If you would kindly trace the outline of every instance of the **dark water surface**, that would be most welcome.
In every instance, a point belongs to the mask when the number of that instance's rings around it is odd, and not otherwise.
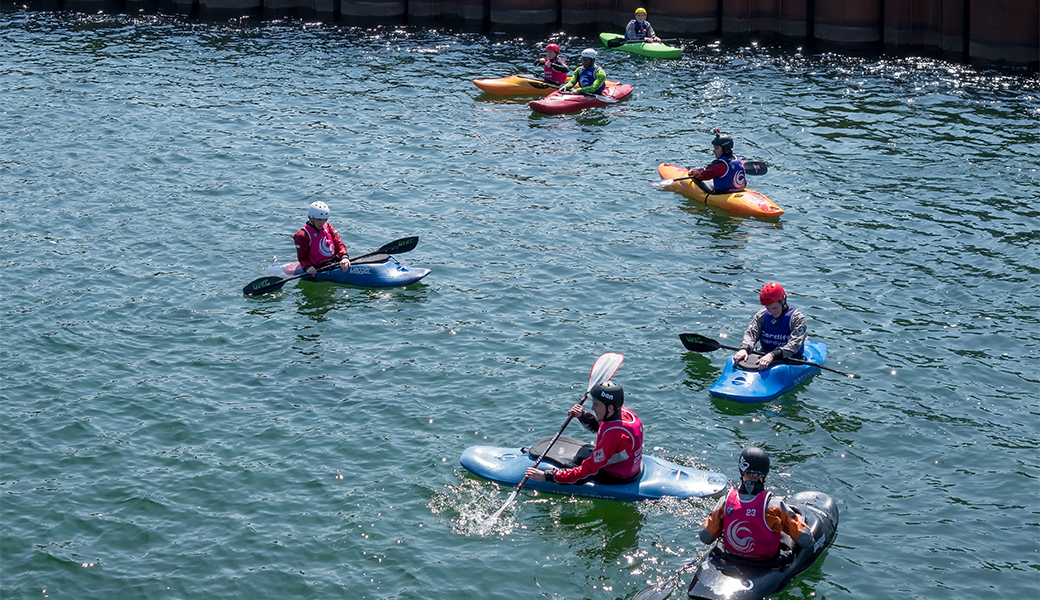
[[[0,364],[0,594],[4,598],[627,598],[697,555],[696,531],[714,500],[629,504],[525,494],[488,537],[476,532],[509,491],[465,475],[456,461],[471,444],[522,445],[555,432],[582,390],[595,357],[611,350],[627,355],[617,377],[646,426],[647,452],[733,476],[741,447],[761,444],[773,454],[772,485],[783,494],[813,487],[834,495],[842,513],[838,540],[822,561],[780,595],[784,598],[1036,598],[1040,589],[1040,328],[1035,317],[1040,279],[1040,82],[1036,75],[981,70],[934,60],[805,56],[784,47],[686,45],[683,60],[657,62],[610,51],[601,60],[611,77],[636,85],[630,101],[573,116],[535,117],[522,101],[485,97],[468,80],[512,73],[536,57],[539,40],[390,28],[365,30],[282,22],[257,28],[8,12],[0,14],[0,260],[3,276]],[[863,375],[858,381],[824,373],[794,392],[762,405],[737,405],[707,396],[726,354],[685,354],[676,334],[690,330],[734,344],[757,305],[757,288],[775,278],[810,318],[811,336],[829,345],[828,365]],[[425,281],[406,289],[374,291],[294,282],[270,298],[242,298],[240,288],[273,260],[292,259],[291,235],[316,199],[327,201],[348,247],[357,254],[410,234],[422,240],[405,262],[434,269]],[[769,173],[750,183],[788,211],[776,222],[737,217],[651,188],[658,163],[706,164],[715,126],[735,135],[738,154],[770,163]],[[592,39],[560,39],[571,57]]]

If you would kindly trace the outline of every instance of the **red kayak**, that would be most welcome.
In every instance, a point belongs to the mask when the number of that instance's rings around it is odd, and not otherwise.
[[[593,108],[608,105],[626,98],[633,92],[633,86],[625,84],[607,85],[601,95],[574,93],[563,93],[556,91],[545,97],[529,102],[530,108],[539,113],[552,115],[576,112],[588,108]]]

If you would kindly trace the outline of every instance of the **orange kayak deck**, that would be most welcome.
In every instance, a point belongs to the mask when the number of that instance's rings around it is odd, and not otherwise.
[[[675,181],[664,189],[675,191],[691,199],[738,214],[767,218],[781,216],[786,211],[761,194],[748,188],[741,192],[729,193],[709,193],[696,184],[694,180],[689,179],[680,181]],[[666,163],[662,163],[658,168],[661,179],[673,179],[689,176],[687,169]]]

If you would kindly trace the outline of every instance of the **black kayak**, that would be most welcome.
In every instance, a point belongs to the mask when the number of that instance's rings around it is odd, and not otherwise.
[[[725,553],[717,542],[697,568],[688,591],[689,598],[704,600],[759,600],[780,592],[797,576],[809,568],[831,544],[836,536],[839,517],[837,508],[832,498],[822,492],[806,491],[785,498],[786,505],[799,513],[810,529],[814,540],[813,546],[806,548],[790,547],[782,548],[779,558],[769,561],[752,561]]]

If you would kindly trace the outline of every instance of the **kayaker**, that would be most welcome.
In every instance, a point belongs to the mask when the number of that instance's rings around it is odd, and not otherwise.
[[[588,94],[601,94],[605,87],[606,75],[604,70],[595,64],[598,54],[594,49],[588,48],[581,52],[582,66],[576,69],[565,84],[560,87],[560,92],[569,93],[573,87],[576,92]]]
[[[536,468],[528,468],[525,473],[528,478],[537,481],[548,481],[563,484],[576,484],[594,476],[599,483],[626,483],[639,477],[642,466],[643,427],[638,417],[627,408],[623,407],[624,395],[621,385],[611,380],[593,387],[589,394],[593,401],[592,412],[585,411],[580,404],[576,404],[567,411],[571,417],[579,419],[586,428],[597,433],[596,443],[591,455],[575,468],[546,471]]]
[[[812,534],[802,518],[780,499],[764,489],[765,478],[769,471],[770,463],[768,454],[760,448],[749,448],[742,451],[738,463],[741,479],[740,488],[733,489],[719,503],[703,524],[699,537],[702,542],[709,544],[722,536],[722,549],[726,552],[746,559],[766,561],[777,558],[780,551],[782,534],[786,533],[799,546],[805,548],[814,544]]]
[[[742,191],[746,188],[746,171],[743,163],[733,152],[733,139],[729,136],[722,136],[717,128],[716,135],[712,142],[715,160],[703,169],[691,168],[690,173],[694,178],[703,181],[712,180],[714,191],[721,193],[732,193]]]
[[[350,268],[350,262],[347,250],[337,231],[328,221],[330,214],[329,208],[324,202],[316,201],[310,204],[308,211],[308,221],[293,237],[297,253],[297,258],[301,265],[308,275],[315,275],[318,267],[325,265],[334,260],[339,259],[340,268],[345,272]]]
[[[636,9],[634,17],[626,27],[625,34],[625,40],[630,41],[660,42],[660,41],[650,23],[646,20],[647,11],[642,7]]]
[[[760,290],[760,303],[764,306],[752,318],[745,331],[740,348],[733,356],[734,363],[740,363],[760,342],[763,355],[756,363],[760,370],[768,368],[775,358],[784,358],[801,357],[807,336],[807,320],[800,310],[787,304],[787,294],[779,283],[769,282]]]
[[[560,54],[560,47],[555,43],[546,45],[545,51],[547,55],[536,60],[534,65],[544,67],[543,79],[547,82],[562,84],[568,80],[569,69],[564,58]]]

